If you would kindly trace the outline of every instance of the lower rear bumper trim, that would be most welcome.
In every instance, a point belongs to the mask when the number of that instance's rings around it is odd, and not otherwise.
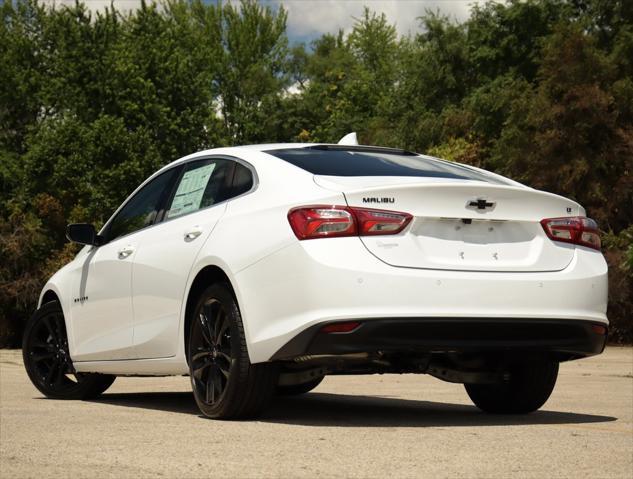
[[[605,347],[607,335],[597,333],[593,326],[605,324],[582,320],[504,318],[500,319],[464,318],[392,318],[388,319],[356,319],[362,324],[351,332],[339,333],[329,333],[321,331],[323,327],[334,322],[326,322],[311,326],[294,337],[275,353],[270,360],[285,360],[307,355],[332,355],[379,351],[388,352],[418,352],[422,353],[445,352],[507,352],[511,353],[530,352],[556,353],[567,359],[590,356],[601,353]]]

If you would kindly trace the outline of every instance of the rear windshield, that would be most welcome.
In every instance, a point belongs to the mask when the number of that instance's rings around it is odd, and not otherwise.
[[[362,150],[321,147],[308,147],[273,150],[268,150],[267,153],[290,163],[315,175],[340,176],[380,176],[433,177],[485,181],[491,183],[506,183],[495,178],[459,165],[443,161],[420,156],[414,153],[384,150]]]

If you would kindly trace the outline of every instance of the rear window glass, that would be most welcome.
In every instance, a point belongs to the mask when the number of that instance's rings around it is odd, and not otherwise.
[[[485,181],[491,183],[506,183],[495,178],[459,165],[440,160],[436,160],[408,152],[367,150],[312,148],[298,148],[271,150],[265,152],[316,175],[339,176],[394,176],[417,177],[433,177]]]

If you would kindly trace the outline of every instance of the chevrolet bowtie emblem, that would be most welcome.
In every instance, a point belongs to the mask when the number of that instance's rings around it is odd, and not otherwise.
[[[483,199],[477,198],[479,199],[472,200],[468,202],[467,207],[471,208],[475,208],[479,210],[493,209],[496,203],[494,202],[489,202],[485,199]]]

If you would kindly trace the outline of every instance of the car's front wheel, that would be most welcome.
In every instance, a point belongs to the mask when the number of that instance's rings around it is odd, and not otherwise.
[[[499,414],[523,414],[532,412],[537,410],[547,401],[553,390],[557,379],[559,364],[555,361],[543,359],[542,360],[526,361],[513,364],[509,369],[509,376],[507,380],[501,383],[489,384],[465,384],[466,391],[476,406],[485,412]]]
[[[92,399],[104,392],[114,381],[116,376],[92,373],[78,373],[74,370],[69,352],[67,336],[63,312],[60,305],[56,300],[43,305],[33,316],[27,324],[24,332],[22,349],[24,364],[28,375],[35,387],[47,397],[57,399]]]
[[[248,355],[244,330],[239,309],[230,289],[225,284],[216,284],[207,288],[200,296],[191,319],[188,349],[188,361],[192,386],[196,403],[203,414],[208,417],[218,419],[234,419],[254,416],[263,410],[270,400],[274,392],[278,374],[275,365],[269,363],[251,364]]]

